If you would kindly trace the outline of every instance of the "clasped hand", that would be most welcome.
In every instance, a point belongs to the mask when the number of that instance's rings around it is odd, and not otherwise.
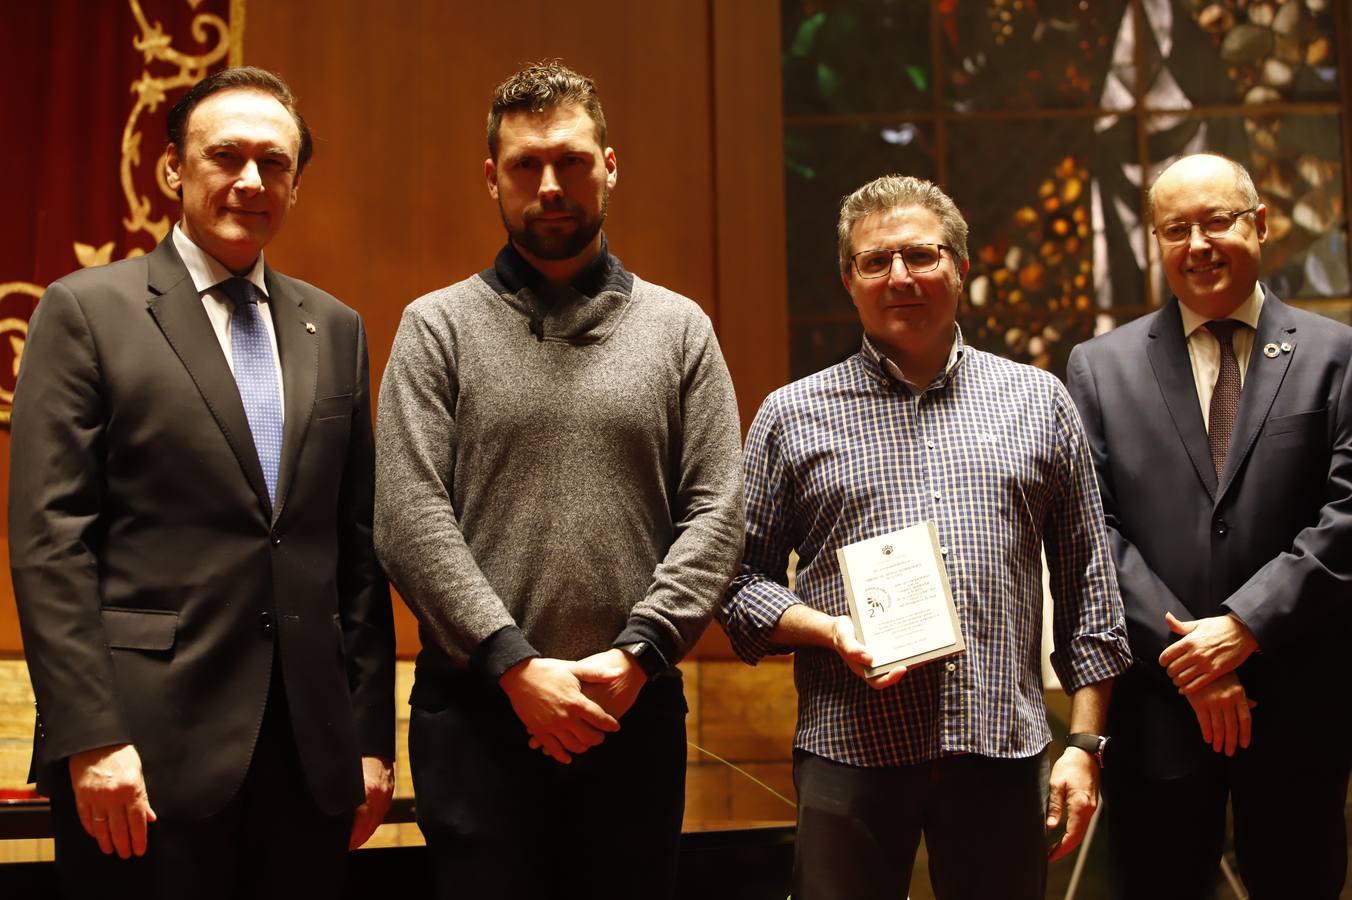
[[[575,661],[533,657],[511,668],[499,680],[514,709],[530,735],[530,745],[563,764],[571,763],[572,757],[601,744],[607,734],[620,730],[619,720],[633,704],[647,678],[635,660],[621,650],[612,649]]]

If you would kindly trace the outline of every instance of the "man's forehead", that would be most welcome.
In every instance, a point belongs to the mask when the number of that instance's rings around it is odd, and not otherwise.
[[[872,213],[859,220],[854,227],[854,233],[892,231],[923,232],[939,231],[941,227],[937,217],[931,210],[921,206],[909,205],[892,207]]]
[[[262,132],[272,130],[275,136],[283,140],[273,142],[285,146],[287,152],[293,152],[300,140],[299,128],[288,110],[277,98],[266,92],[247,88],[233,88],[220,91],[205,98],[191,111],[186,127],[187,135],[216,144],[256,140]]]
[[[1161,216],[1180,210],[1211,210],[1235,208],[1235,204],[1244,200],[1233,169],[1218,159],[1207,157],[1186,159],[1176,163],[1159,176],[1154,188],[1155,212]]]
[[[552,146],[566,146],[576,149],[597,151],[601,149],[596,139],[596,124],[580,104],[568,104],[539,111],[513,110],[504,114],[499,127],[499,142],[505,149],[510,144],[514,150],[521,147],[534,148]]]

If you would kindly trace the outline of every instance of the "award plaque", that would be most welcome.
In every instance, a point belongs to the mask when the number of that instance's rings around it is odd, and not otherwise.
[[[934,523],[927,522],[842,547],[836,550],[850,613],[857,637],[871,652],[875,664],[867,671],[870,677],[882,675],[901,665],[909,666],[962,652],[965,647]]]

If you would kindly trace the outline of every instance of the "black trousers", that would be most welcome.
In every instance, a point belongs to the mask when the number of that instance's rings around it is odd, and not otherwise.
[[[1182,778],[1154,779],[1120,765],[1104,769],[1105,817],[1117,895],[1125,900],[1203,900],[1210,897],[1217,881],[1225,834],[1227,797],[1233,806],[1234,841],[1240,876],[1252,900],[1337,900],[1344,883],[1348,864],[1344,808],[1349,782],[1349,761],[1316,757],[1317,749],[1306,741],[1304,748],[1255,741],[1251,748],[1238,751],[1233,759],[1214,753],[1200,769]]]
[[[415,689],[409,734],[410,763],[416,797],[417,821],[426,839],[438,899],[497,898],[504,900],[551,897],[626,898],[673,897],[684,803],[686,706],[679,676],[665,675],[647,684],[616,733],[608,734],[603,743],[563,765],[528,747],[528,735],[501,689],[474,676],[439,676],[434,688],[424,675]]]
[[[337,898],[342,890],[352,813],[332,817],[319,810],[311,799],[292,736],[285,695],[279,679],[274,679],[253,758],[241,789],[220,813],[198,820],[161,818],[149,826],[147,854],[127,860],[104,854],[80,824],[67,770],[51,773],[50,785],[57,871],[63,896],[78,900],[93,898],[188,900]]]
[[[849,766],[801,751],[795,751],[794,774],[798,797],[798,820],[793,879],[793,900],[905,900],[922,832],[927,846],[931,882],[938,900],[1042,900],[1045,891],[1047,842],[1045,836],[1045,754],[1015,761],[972,755],[953,756],[911,766],[872,768]]]

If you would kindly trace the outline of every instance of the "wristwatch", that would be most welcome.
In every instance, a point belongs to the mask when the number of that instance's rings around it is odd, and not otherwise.
[[[645,640],[622,645],[617,648],[627,653],[634,658],[649,679],[665,671],[667,667],[666,662],[655,646]]]
[[[1101,769],[1105,763],[1105,752],[1110,740],[1108,736],[1086,733],[1072,733],[1067,735],[1066,742],[1067,747],[1074,747],[1090,754],[1096,759]]]

